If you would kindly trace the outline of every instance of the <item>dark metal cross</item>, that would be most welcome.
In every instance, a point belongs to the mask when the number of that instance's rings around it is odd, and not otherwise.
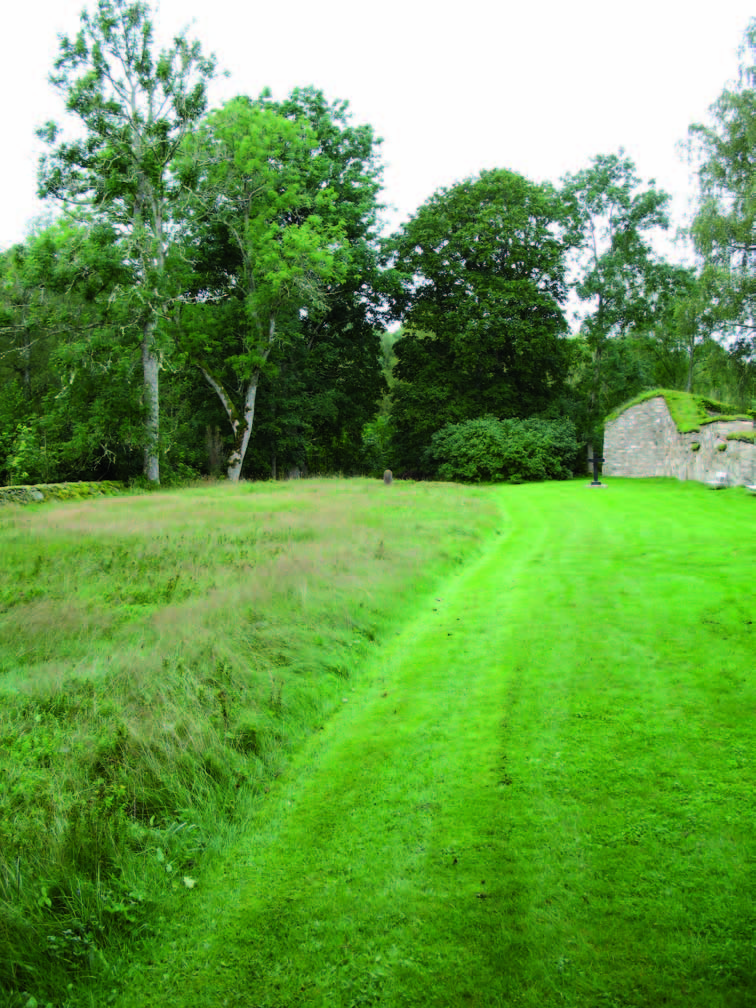
[[[599,478],[599,468],[605,460],[604,457],[594,454],[594,457],[587,460],[589,464],[592,464],[593,468],[593,480],[590,486],[600,486],[602,485]]]

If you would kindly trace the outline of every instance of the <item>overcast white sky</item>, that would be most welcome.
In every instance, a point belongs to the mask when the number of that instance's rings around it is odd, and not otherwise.
[[[191,31],[232,75],[215,88],[214,105],[235,93],[257,94],[267,85],[281,98],[296,86],[316,85],[331,99],[348,99],[355,123],[369,122],[384,139],[386,201],[396,208],[389,221],[395,227],[437,189],[488,168],[507,167],[537,181],[552,180],[585,167],[592,156],[625,148],[641,175],[673,194],[675,223],[683,224],[692,190],[688,170],[675,146],[686,137],[689,123],[707,118],[708,108],[737,70],[737,49],[754,8],[744,0],[717,0],[713,3],[672,0],[641,0],[620,4],[613,0],[431,0],[388,0],[368,5],[362,0],[161,0],[157,20],[162,32],[172,33],[194,21]],[[43,207],[35,200],[36,166],[41,149],[33,134],[38,125],[61,114],[59,100],[47,83],[60,32],[75,34],[84,0],[22,0],[5,10],[0,41],[0,93],[3,97],[0,203],[0,248],[21,240],[30,221]]]

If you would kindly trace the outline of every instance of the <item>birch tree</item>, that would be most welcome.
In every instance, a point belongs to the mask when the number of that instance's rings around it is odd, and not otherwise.
[[[651,245],[651,237],[655,230],[668,228],[667,209],[670,196],[656,188],[652,179],[644,189],[631,160],[621,152],[617,154],[595,156],[589,168],[563,179],[562,197],[574,221],[570,239],[575,249],[575,292],[583,303],[581,329],[592,354],[593,375],[589,395],[590,420],[594,426],[600,422],[603,356],[609,340],[649,325],[653,320],[657,295],[658,263]]]
[[[699,206],[692,225],[692,238],[704,264],[704,274],[711,296],[711,304],[718,328],[752,343],[752,353],[756,354],[756,144],[756,19],[752,19],[745,33],[740,50],[741,62],[737,81],[726,87],[710,109],[709,122],[690,125],[689,134],[689,152],[698,172],[699,188]]]
[[[201,269],[195,284],[194,302],[182,309],[181,329],[184,348],[222,404],[233,435],[233,448],[228,461],[228,478],[239,480],[253,426],[259,381],[276,343],[294,340],[301,331],[303,319],[325,312],[328,284],[345,278],[351,253],[334,191],[328,184],[313,190],[308,184],[309,165],[318,141],[307,121],[289,119],[263,101],[236,98],[209,116],[205,125],[187,145],[185,168],[195,192],[189,224],[188,249],[194,244]]]

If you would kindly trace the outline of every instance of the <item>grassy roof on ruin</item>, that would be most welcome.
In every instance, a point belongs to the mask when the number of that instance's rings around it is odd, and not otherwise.
[[[729,404],[719,402],[708,397],[680,391],[656,388],[642,393],[613,410],[606,418],[607,423],[616,419],[629,408],[657,397],[664,398],[672,418],[681,434],[698,431],[701,426],[715,421],[752,420],[749,415],[737,412],[737,408]]]

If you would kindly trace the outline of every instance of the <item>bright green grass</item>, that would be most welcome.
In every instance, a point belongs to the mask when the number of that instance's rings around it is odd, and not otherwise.
[[[116,977],[136,938],[160,916],[185,873],[198,872],[245,822],[250,800],[274,780],[303,739],[326,721],[372,647],[438,579],[478,552],[497,518],[495,504],[465,488],[359,480],[310,480],[287,484],[216,485],[178,492],[0,509],[0,1006],[69,1005],[78,1002],[91,978]],[[108,1000],[98,989],[93,1003]]]
[[[118,1004],[175,1008],[194,1006],[518,1006],[744,1008],[756,999],[754,882],[756,871],[754,620],[754,501],[738,490],[715,494],[691,483],[614,480],[606,490],[589,490],[583,482],[490,489],[502,512],[500,534],[484,557],[445,582],[367,665],[357,689],[259,804],[248,832],[184,896],[171,923],[135,964]]]

